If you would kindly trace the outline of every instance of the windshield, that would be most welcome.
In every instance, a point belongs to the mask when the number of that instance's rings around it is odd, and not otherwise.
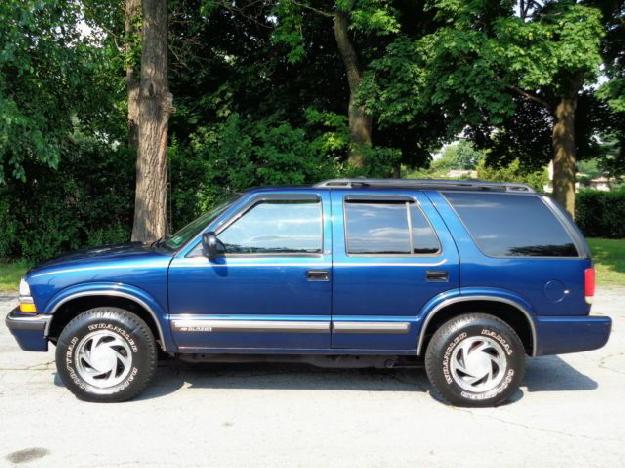
[[[197,235],[232,203],[240,196],[233,197],[227,201],[217,206],[208,212],[202,215],[190,223],[168,238],[164,243],[165,246],[170,249],[175,250]]]

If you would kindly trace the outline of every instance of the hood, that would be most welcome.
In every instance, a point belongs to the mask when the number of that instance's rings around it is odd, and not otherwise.
[[[75,264],[89,262],[96,262],[112,260],[130,260],[137,257],[157,255],[161,256],[164,255],[171,256],[170,252],[164,249],[151,247],[150,244],[144,244],[140,242],[130,242],[132,243],[114,244],[101,246],[92,248],[77,250],[46,261],[36,266],[31,272],[34,273],[42,269],[59,266],[69,266]]]

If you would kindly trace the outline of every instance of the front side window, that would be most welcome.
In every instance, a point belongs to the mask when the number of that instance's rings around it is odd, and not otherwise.
[[[265,254],[269,255],[290,254],[319,254],[322,250],[322,212],[320,200],[268,200],[257,203],[251,208],[239,219],[218,235],[219,239],[224,245],[226,254]]]
[[[440,251],[440,243],[431,226],[415,203],[403,201],[346,201],[345,206],[346,241],[348,254],[358,255],[366,254],[397,255],[434,254]]]
[[[446,193],[445,196],[451,204],[483,253],[495,257],[577,257],[578,253],[573,240],[560,222],[539,197],[495,194],[453,193]]]

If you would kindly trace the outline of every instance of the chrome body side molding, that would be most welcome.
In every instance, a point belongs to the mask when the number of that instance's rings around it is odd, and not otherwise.
[[[188,332],[222,333],[233,332],[244,333],[248,332],[255,333],[260,333],[264,332],[271,333],[281,332],[294,333],[329,333],[330,329],[330,321],[283,321],[261,320],[235,320],[176,318],[172,320],[173,329],[178,332]]]
[[[410,322],[342,322],[338,321],[333,323],[333,329],[335,333],[373,334],[407,334],[410,330]]]
[[[332,329],[335,333],[366,334],[406,334],[410,332],[410,322],[388,322],[374,321],[368,322],[340,321],[336,322],[324,321],[278,320],[241,320],[185,317],[180,315],[171,317],[173,329],[178,332],[189,333],[208,333],[249,332],[260,333],[264,332],[305,333],[329,333]]]

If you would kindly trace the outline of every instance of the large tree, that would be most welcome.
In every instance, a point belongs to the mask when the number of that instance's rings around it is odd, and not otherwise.
[[[312,15],[319,15],[328,19],[326,23],[327,32],[331,26],[337,50],[341,59],[348,88],[347,111],[350,142],[348,161],[353,167],[362,168],[365,164],[365,155],[373,143],[373,120],[371,115],[366,113],[363,104],[357,101],[357,95],[365,69],[364,60],[370,59],[373,48],[367,48],[363,42],[359,43],[354,39],[355,32],[359,32],[365,37],[373,32],[378,41],[398,31],[398,25],[395,13],[389,2],[384,0],[315,1],[280,0],[275,10],[278,23],[275,37],[277,41],[289,44],[292,48],[290,57],[293,62],[300,60],[304,53],[306,39],[302,33],[301,25]]]
[[[135,207],[133,228],[131,237],[133,241],[153,241],[166,235],[167,229],[167,149],[168,119],[172,103],[172,96],[168,91],[167,44],[167,0],[142,0],[142,34],[141,65],[138,102],[138,122],[137,129],[138,137],[136,171]]]
[[[603,31],[600,10],[566,1],[524,2],[460,2],[441,0],[432,4],[438,25],[432,33],[417,39],[401,36],[387,48],[387,54],[372,65],[372,71],[367,77],[362,98],[373,113],[388,120],[417,119],[432,108],[439,108],[449,117],[449,135],[453,135],[470,125],[478,125],[486,120],[493,129],[513,115],[520,99],[544,108],[552,119],[551,140],[554,169],[554,196],[570,213],[574,213],[575,158],[576,154],[575,119],[579,96],[584,87],[596,80],[601,62],[600,47]]]

